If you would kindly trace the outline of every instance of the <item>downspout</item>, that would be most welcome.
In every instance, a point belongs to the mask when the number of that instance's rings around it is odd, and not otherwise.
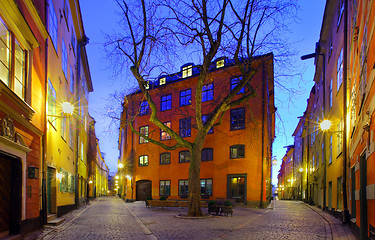
[[[343,79],[343,116],[344,120],[343,145],[343,179],[342,183],[343,195],[343,223],[348,223],[349,215],[347,204],[347,191],[346,187],[347,175],[347,79],[348,57],[348,34],[347,36],[348,28],[348,0],[345,0],[344,5],[344,57],[343,62],[344,60]]]
[[[87,43],[88,45],[88,39],[86,35],[84,35],[82,39],[78,42],[77,51],[77,63],[76,90],[75,88],[76,100],[78,102],[80,102],[79,96],[80,88],[79,90],[80,76],[80,72],[81,63],[80,65],[81,59],[81,47],[84,47]],[[76,159],[75,168],[75,173],[76,177],[75,182],[75,206],[78,207],[79,205],[79,175],[78,171],[79,155],[79,144],[77,136],[76,138],[76,154],[75,161]],[[76,123],[76,135],[79,136],[78,129],[78,127],[80,123],[79,118],[77,118]]]
[[[264,185],[263,181],[264,177],[264,136],[264,130],[265,112],[265,102],[264,104],[265,98],[265,84],[264,73],[265,75],[264,67],[264,63],[262,63],[262,135],[261,137],[262,141],[261,160],[261,184],[260,199],[260,203],[259,205],[261,209],[263,206],[263,191]]]
[[[46,148],[47,138],[46,134],[47,130],[47,116],[46,118],[47,112],[47,102],[48,80],[48,37],[45,42],[45,78],[44,95],[44,99],[43,122],[43,129],[44,131],[42,137],[42,200],[41,221],[42,225],[45,225],[47,222],[47,202],[46,181]],[[48,17],[47,10],[48,12],[47,4],[47,0],[45,2],[45,13],[46,11],[45,18],[46,18],[45,22],[48,23]]]

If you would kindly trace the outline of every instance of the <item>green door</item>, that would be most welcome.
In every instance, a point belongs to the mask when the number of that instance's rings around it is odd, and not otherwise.
[[[54,169],[49,167],[47,169],[47,209],[48,213],[51,213],[51,209],[52,189],[52,184]]]

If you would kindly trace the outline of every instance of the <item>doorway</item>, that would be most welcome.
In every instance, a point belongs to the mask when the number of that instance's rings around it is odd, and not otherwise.
[[[22,169],[21,160],[19,159],[0,152],[0,196],[1,194],[0,203],[0,238],[6,236],[20,233],[21,212],[22,206]]]
[[[366,153],[363,153],[360,157],[360,209],[360,239],[367,239],[368,235],[368,225],[367,206],[367,196],[366,192],[367,180],[367,168]]]
[[[139,201],[146,201],[148,197],[152,197],[152,182],[149,180],[141,180],[136,182],[136,200]]]
[[[234,199],[236,203],[237,202],[239,203],[243,203],[245,202],[247,198],[246,189],[246,174],[232,175],[232,174],[227,176],[227,193],[228,199]]]
[[[52,214],[56,213],[56,172],[55,168],[49,167],[47,167],[47,212],[48,214]]]

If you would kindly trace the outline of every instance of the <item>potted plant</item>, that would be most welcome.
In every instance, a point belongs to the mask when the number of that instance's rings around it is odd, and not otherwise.
[[[217,205],[216,201],[212,200],[208,202],[208,214],[215,213],[216,213],[217,216],[219,214],[220,206]]]
[[[232,217],[233,212],[232,205],[231,201],[227,200],[225,201],[224,202],[224,206],[221,207],[220,214],[221,215],[222,213],[227,216],[230,214]]]

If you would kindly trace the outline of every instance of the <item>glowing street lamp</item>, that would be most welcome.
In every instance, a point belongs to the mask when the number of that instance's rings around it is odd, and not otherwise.
[[[321,130],[324,131],[328,131],[330,128],[332,124],[330,120],[326,120],[322,121],[319,125]]]
[[[74,110],[74,106],[71,103],[67,102],[63,102],[62,105],[62,112],[67,115],[72,115]]]
[[[124,167],[125,166],[121,163],[119,163],[118,166],[120,169]]]

